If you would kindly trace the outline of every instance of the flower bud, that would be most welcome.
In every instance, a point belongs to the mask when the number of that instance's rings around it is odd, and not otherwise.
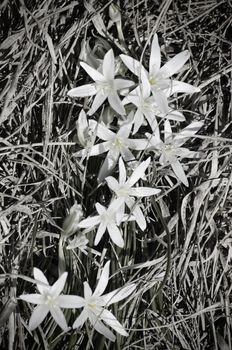
[[[114,21],[115,23],[121,21],[121,14],[119,10],[118,6],[112,3],[109,7],[109,15],[113,23]]]
[[[80,221],[83,216],[82,208],[81,205],[77,204],[75,204],[71,207],[69,215],[65,218],[63,225],[63,235],[67,237],[68,236],[70,236],[77,232],[78,228],[78,225]]]

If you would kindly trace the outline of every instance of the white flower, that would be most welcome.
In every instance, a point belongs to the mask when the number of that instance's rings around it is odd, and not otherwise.
[[[115,330],[115,331],[124,336],[128,336],[128,334],[124,328],[110,311],[105,308],[114,303],[118,302],[127,297],[135,290],[135,283],[122,288],[117,289],[107,294],[102,295],[107,286],[109,278],[109,268],[110,262],[107,262],[104,267],[101,274],[99,281],[96,288],[93,293],[88,283],[89,282],[84,282],[84,298],[82,298],[84,308],[80,315],[78,316],[73,325],[73,328],[78,328],[83,326],[84,322],[88,319],[96,331],[104,335],[104,336],[112,341],[115,341],[116,337],[104,324],[105,323]]]
[[[135,158],[130,149],[137,150],[143,150],[147,148],[148,143],[147,139],[130,139],[129,136],[132,126],[132,122],[129,122],[122,124],[117,133],[115,133],[107,128],[104,124],[100,124],[93,120],[90,120],[89,122],[92,128],[96,128],[96,134],[99,138],[103,140],[104,142],[94,145],[89,151],[85,149],[80,151],[76,153],[76,156],[82,157],[88,153],[89,156],[95,156],[103,153],[108,152],[104,162],[100,169],[98,177],[98,181],[101,182],[110,172],[114,168],[117,163],[118,159],[121,154],[125,161],[131,161]],[[127,117],[130,119],[130,116]]]
[[[88,254],[87,249],[88,248],[87,245],[89,241],[84,233],[80,233],[75,236],[73,240],[70,240],[69,243],[66,248],[69,250],[71,249],[75,249],[77,248],[86,255]]]
[[[95,82],[95,83],[88,84],[71,89],[67,94],[71,97],[83,97],[96,95],[93,102],[88,114],[92,116],[107,98],[109,103],[114,110],[121,115],[125,115],[125,110],[119,97],[117,91],[123,89],[130,87],[135,84],[131,80],[118,79],[114,79],[114,54],[111,48],[105,55],[103,61],[102,68],[103,74],[98,71],[82,61],[80,64]]]
[[[78,229],[78,224],[80,221],[83,215],[83,213],[81,205],[77,204],[75,204],[70,208],[70,212],[69,214],[65,219],[63,225],[63,235],[67,237],[68,236],[73,235]]]
[[[39,305],[34,309],[29,322],[29,328],[31,331],[40,325],[49,312],[50,312],[52,316],[56,322],[64,331],[68,331],[67,323],[64,315],[60,308],[72,308],[81,307],[82,303],[82,298],[72,295],[60,295],[64,287],[67,277],[67,272],[64,272],[54,284],[50,286],[45,276],[41,270],[37,268],[33,268],[34,278],[38,281],[37,288],[40,294],[29,294],[21,295],[19,298],[30,303]]]
[[[122,204],[122,199],[119,199],[112,201],[108,208],[106,208],[99,203],[94,204],[99,215],[93,216],[94,217],[89,217],[81,221],[78,225],[81,228],[86,228],[98,226],[98,228],[94,243],[94,245],[97,245],[101,239],[106,230],[107,230],[113,242],[118,246],[122,248],[124,246],[124,242],[122,236],[122,234],[118,226],[121,222],[116,218],[116,214],[119,208]],[[121,221],[124,218],[120,218]]]
[[[125,65],[136,75],[142,78],[142,73],[146,75],[148,79],[150,84],[150,88],[154,96],[156,103],[161,111],[164,113],[168,113],[169,111],[167,98],[173,94],[178,92],[191,93],[199,92],[200,89],[189,84],[175,80],[171,80],[170,77],[178,72],[184,66],[185,62],[189,59],[190,55],[188,49],[178,54],[171,59],[164,65],[161,68],[161,54],[157,34],[155,34],[152,41],[150,58],[149,63],[149,72],[142,66],[140,62],[129,56],[122,54],[120,56]]]
[[[179,180],[188,187],[188,180],[183,168],[178,158],[192,158],[196,157],[200,154],[183,147],[181,147],[189,138],[194,136],[197,132],[204,124],[201,122],[194,122],[189,125],[180,132],[180,133],[173,137],[172,132],[171,126],[168,120],[166,120],[164,126],[164,142],[148,133],[145,135],[148,137],[151,147],[152,148],[159,151],[161,155],[159,160],[161,165],[165,165],[170,164],[174,173]]]
[[[184,115],[178,111],[173,110],[168,107],[168,113],[163,113],[158,106],[153,95],[150,97],[150,85],[147,76],[142,73],[140,86],[139,86],[126,96],[122,101],[124,105],[131,103],[137,107],[134,117],[133,121],[134,125],[133,130],[134,135],[139,129],[144,122],[144,117],[146,118],[152,129],[159,136],[159,129],[156,117],[170,119],[168,120],[184,121],[185,119]]]
[[[133,187],[138,180],[144,177],[145,172],[148,167],[150,163],[150,158],[143,162],[135,169],[130,177],[126,180],[126,169],[124,164],[122,158],[120,158],[119,163],[119,183],[115,178],[110,176],[106,178],[107,183],[110,189],[116,194],[117,198],[122,198],[123,202],[117,213],[121,218],[124,214],[125,208],[125,203],[133,214],[136,221],[141,229],[144,230],[146,227],[146,221],[143,213],[141,209],[138,204],[136,206],[134,197],[142,197],[151,196],[156,194],[160,192],[160,190],[155,188],[147,187]]]

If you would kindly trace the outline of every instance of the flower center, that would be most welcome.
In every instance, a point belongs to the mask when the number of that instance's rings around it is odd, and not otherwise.
[[[120,197],[128,197],[129,193],[129,188],[126,186],[120,186],[117,191],[117,196]]]
[[[153,85],[157,85],[158,84],[158,80],[157,77],[154,76],[150,76],[149,79],[150,84]]]
[[[97,298],[90,298],[90,299],[87,304],[86,307],[96,315],[98,315],[102,312],[102,308],[99,304],[100,299],[99,301]]]
[[[112,213],[106,212],[108,213],[103,213],[101,216],[101,222],[105,223],[106,224],[110,223],[111,221],[112,223],[113,217],[113,213]]]
[[[113,91],[114,91],[114,82],[113,80],[111,81],[101,81],[96,83],[96,87],[98,92],[101,91],[102,91],[103,94],[108,94]]]
[[[48,305],[53,305],[55,302],[56,298],[48,294],[46,295],[45,296],[45,304]]]
[[[118,149],[119,151],[123,145],[123,143],[121,139],[122,138],[116,137],[115,136],[114,142],[113,140],[112,146]]]
[[[172,144],[166,144],[164,150],[165,153],[168,158],[172,158],[170,157],[175,156],[176,150],[174,145]]]

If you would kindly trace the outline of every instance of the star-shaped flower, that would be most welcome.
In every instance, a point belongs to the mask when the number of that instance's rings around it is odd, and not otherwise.
[[[64,315],[60,308],[74,308],[81,307],[82,303],[82,298],[74,295],[60,295],[63,289],[67,278],[67,272],[64,272],[54,284],[50,286],[45,276],[41,270],[37,268],[33,268],[34,278],[38,281],[37,288],[40,294],[22,294],[19,298],[30,303],[39,305],[34,309],[29,322],[29,328],[31,331],[40,325],[50,311],[52,316],[56,322],[64,331],[68,331],[67,323]]]
[[[114,243],[118,246],[122,248],[124,245],[124,241],[122,237],[122,234],[118,226],[124,217],[116,217],[119,208],[122,204],[123,200],[121,198],[116,200],[112,201],[108,208],[106,208],[97,202],[95,205],[97,211],[99,215],[89,217],[81,221],[78,225],[81,228],[86,228],[98,226],[98,228],[94,243],[94,246],[98,244],[106,230],[108,231],[110,237]]]
[[[181,163],[178,158],[194,158],[200,155],[198,152],[191,151],[187,148],[181,147],[189,138],[194,136],[203,125],[203,122],[194,122],[189,125],[180,132],[175,136],[172,135],[172,131],[170,123],[167,119],[164,124],[164,142],[152,135],[148,133],[146,133],[150,143],[151,149],[158,150],[161,155],[159,159],[161,165],[166,165],[170,164],[174,173],[179,180],[186,186],[188,186],[188,180]]]
[[[167,97],[171,96],[174,93],[181,92],[188,93],[192,93],[199,92],[200,89],[189,84],[175,80],[170,79],[174,74],[178,73],[190,56],[188,49],[178,54],[171,59],[165,64],[161,68],[161,55],[159,43],[157,34],[155,34],[152,41],[150,58],[149,63],[149,72],[144,68],[139,61],[127,55],[121,54],[120,56],[125,65],[130,69],[132,73],[141,78],[143,73],[145,73],[147,77],[150,84],[150,88],[155,98],[156,103],[161,111],[165,114],[169,112]]]
[[[124,164],[122,158],[120,158],[119,163],[119,182],[113,177],[110,176],[105,179],[109,187],[115,194],[119,198],[123,199],[122,205],[118,210],[118,215],[123,216],[125,211],[125,203],[133,214],[136,221],[141,229],[144,230],[146,227],[146,222],[145,217],[139,205],[140,204],[135,204],[134,196],[140,198],[154,195],[159,193],[161,190],[149,187],[133,187],[140,179],[144,177],[146,169],[147,169],[150,163],[150,158],[140,164],[133,172],[131,176],[127,179],[126,173],[126,169]]]
[[[83,62],[80,63],[81,66],[95,82],[95,83],[88,84],[71,89],[67,94],[71,97],[83,97],[96,95],[93,101],[91,108],[88,113],[89,115],[93,115],[102,104],[107,98],[110,105],[115,111],[121,115],[125,115],[125,110],[119,97],[117,91],[120,90],[131,87],[135,83],[129,80],[119,79],[114,78],[115,73],[114,70],[114,54],[111,48],[105,55],[103,60],[102,69],[102,73],[101,73],[87,64]]]
[[[104,336],[112,341],[116,341],[116,338],[112,331],[107,328],[104,323],[108,325],[120,334],[124,336],[128,336],[128,334],[124,328],[110,311],[105,308],[112,304],[120,301],[128,297],[135,289],[135,284],[131,284],[125,287],[117,289],[109,293],[102,295],[107,286],[109,278],[109,270],[110,262],[107,262],[104,267],[101,274],[99,281],[96,288],[93,293],[88,283],[89,282],[84,282],[84,298],[82,298],[82,301],[84,309],[74,322],[73,328],[77,328],[82,327],[84,323],[88,319],[96,331],[104,335]]]
[[[122,101],[124,105],[131,103],[137,107],[134,117],[133,122],[134,123],[133,130],[133,134],[135,134],[144,122],[144,117],[146,118],[152,129],[155,132],[159,135],[159,129],[156,117],[170,119],[168,120],[184,121],[185,119],[184,115],[180,112],[172,109],[168,107],[168,113],[163,113],[158,106],[155,99],[153,95],[150,97],[150,85],[148,79],[146,75],[142,73],[141,82],[139,86],[128,94]]]
[[[116,133],[108,129],[104,124],[98,123],[94,120],[90,120],[89,122],[92,128],[96,130],[96,135],[105,142],[94,145],[89,151],[89,156],[95,156],[103,153],[108,152],[104,162],[99,172],[98,179],[99,182],[103,181],[106,176],[110,173],[117,163],[118,159],[121,154],[125,161],[129,161],[134,160],[134,156],[130,150],[130,149],[137,150],[143,150],[147,148],[148,143],[147,139],[130,139],[129,136],[132,126],[132,122],[127,122],[122,125]],[[81,157],[86,155],[88,151],[84,149],[76,153],[76,156]],[[130,119],[130,116],[127,117]]]
[[[69,244],[67,245],[66,249],[70,250],[71,249],[76,249],[76,248],[80,250],[80,251],[86,255],[88,254],[87,248],[88,249],[87,245],[89,241],[86,237],[86,236],[83,232],[78,234],[71,240],[69,240]]]

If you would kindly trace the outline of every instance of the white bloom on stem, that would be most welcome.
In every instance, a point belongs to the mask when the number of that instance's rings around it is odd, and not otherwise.
[[[89,217],[81,221],[78,226],[81,228],[86,228],[98,226],[98,228],[94,243],[94,246],[98,244],[106,230],[108,231],[110,237],[114,243],[118,246],[122,248],[124,246],[124,242],[121,231],[118,226],[119,226],[123,218],[124,217],[115,217],[123,201],[122,199],[117,199],[112,201],[108,208],[106,208],[97,202],[95,205],[97,211],[99,215],[93,216],[94,217]]]
[[[131,161],[135,159],[135,158],[130,149],[136,150],[140,151],[146,149],[148,143],[147,139],[130,139],[129,137],[131,130],[132,126],[132,122],[128,122],[121,125],[119,129],[116,133],[108,129],[105,125],[98,123],[94,120],[90,120],[89,122],[92,128],[96,128],[96,135],[105,142],[94,145],[89,151],[84,149],[76,153],[76,156],[80,157],[84,156],[88,153],[89,156],[95,156],[103,153],[108,152],[104,162],[99,172],[98,179],[99,182],[103,181],[106,176],[110,173],[117,163],[119,156],[121,155],[125,161]],[[127,117],[130,119],[130,116]]]
[[[187,148],[181,146],[190,138],[194,136],[203,125],[203,122],[194,122],[189,125],[180,132],[175,136],[173,136],[171,127],[170,123],[167,119],[164,124],[164,142],[152,135],[148,133],[146,135],[148,138],[150,143],[151,149],[158,150],[161,155],[159,159],[160,164],[164,166],[170,164],[174,173],[179,180],[186,186],[188,186],[188,180],[181,163],[178,158],[196,158],[200,154],[197,152],[191,151]]]
[[[144,73],[147,77],[150,84],[150,88],[154,96],[156,103],[161,111],[164,113],[168,113],[169,111],[167,98],[173,94],[179,92],[188,93],[192,93],[199,92],[200,89],[189,84],[176,80],[170,79],[173,75],[179,72],[189,58],[190,54],[188,50],[186,50],[178,54],[171,59],[165,64],[161,68],[161,55],[159,43],[157,34],[154,34],[151,47],[151,51],[149,63],[149,71],[146,70],[139,61],[127,55],[121,54],[120,56],[125,65],[130,69],[132,73],[141,78]]]
[[[109,277],[109,270],[110,262],[107,262],[103,269],[96,288],[93,293],[88,283],[89,282],[84,282],[84,298],[82,298],[83,305],[84,309],[74,322],[73,328],[77,328],[82,327],[84,323],[88,319],[95,330],[106,337],[112,341],[116,341],[116,338],[112,331],[104,325],[106,324],[115,330],[115,331],[124,336],[128,336],[128,334],[122,325],[110,311],[105,308],[112,304],[120,301],[128,297],[135,289],[135,284],[131,284],[125,287],[117,289],[104,295],[102,295],[106,288],[108,283]]]
[[[88,84],[74,88],[68,91],[68,95],[71,97],[83,97],[96,95],[93,101],[91,108],[88,113],[89,115],[93,115],[102,104],[107,98],[110,105],[115,111],[121,115],[125,115],[125,110],[119,97],[117,91],[120,90],[131,87],[135,83],[129,80],[119,79],[114,78],[115,73],[114,70],[114,54],[111,48],[105,55],[103,60],[102,69],[102,73],[101,73],[87,64],[83,62],[80,63],[81,66],[87,73],[95,82],[95,83]]]
[[[133,187],[140,179],[144,177],[146,171],[150,163],[150,158],[142,162],[133,172],[131,176],[127,179],[126,173],[126,169],[122,157],[119,160],[119,182],[115,178],[110,176],[105,179],[107,183],[109,188],[114,192],[117,197],[123,199],[123,202],[121,206],[118,210],[118,214],[121,218],[124,214],[126,204],[129,209],[130,209],[134,216],[134,219],[143,231],[146,227],[146,222],[145,217],[139,205],[135,203],[134,197],[140,198],[155,195],[159,193],[161,190],[149,187]]]
[[[38,305],[34,310],[31,316],[29,323],[29,328],[31,331],[40,325],[50,311],[52,316],[56,322],[64,331],[68,331],[69,329],[64,315],[60,308],[74,308],[81,307],[82,303],[82,298],[74,295],[60,295],[63,289],[67,278],[67,272],[64,272],[54,284],[50,286],[45,276],[41,270],[35,267],[33,270],[35,280],[39,281],[37,282],[37,288],[40,294],[22,294],[19,298],[27,302]]]
[[[72,239],[74,240],[70,240],[69,243],[66,248],[69,250],[78,248],[80,251],[86,255],[88,254],[87,249],[88,248],[87,245],[89,241],[86,237],[86,236],[83,232],[78,234]]]
[[[150,97],[150,85],[147,77],[142,70],[141,78],[141,82],[139,86],[128,94],[122,101],[124,105],[131,103],[137,107],[134,117],[133,121],[134,125],[133,130],[134,135],[139,129],[144,122],[144,117],[146,118],[152,129],[159,137],[159,129],[156,117],[170,119],[168,120],[184,121],[185,119],[184,115],[180,112],[172,109],[168,107],[168,113],[163,113],[158,106],[155,99],[153,95]]]

